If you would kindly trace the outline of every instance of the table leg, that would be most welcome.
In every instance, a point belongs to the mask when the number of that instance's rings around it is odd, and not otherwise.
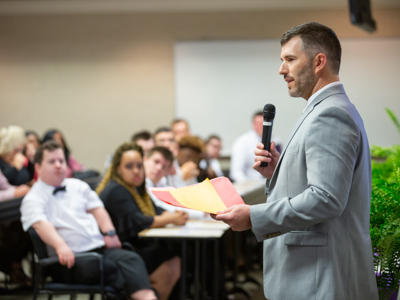
[[[201,284],[202,282],[201,295],[201,299],[203,300],[205,295],[207,294],[207,289],[206,274],[206,270],[208,265],[206,256],[206,252],[207,240],[203,240],[202,243],[202,260],[201,258],[202,265],[201,272],[202,270]]]
[[[195,241],[195,271],[194,269],[195,275],[194,279],[195,281],[195,300],[199,300],[200,289],[199,288],[200,284],[199,280],[200,266],[200,249],[199,244],[200,242],[197,238]]]
[[[186,256],[187,246],[187,242],[186,240],[182,240],[182,244],[181,263],[181,300],[185,300],[186,298]]]
[[[214,242],[214,274],[215,278],[214,283],[215,287],[214,292],[214,299],[218,299],[218,292],[220,282],[219,265],[219,239],[215,239]]]

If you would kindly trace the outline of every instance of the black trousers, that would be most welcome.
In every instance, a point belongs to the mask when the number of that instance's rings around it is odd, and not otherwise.
[[[152,288],[144,262],[138,254],[132,251],[116,248],[106,249],[105,247],[87,252],[96,252],[103,255],[105,284],[110,285],[118,289],[124,289],[125,293],[129,295],[141,289],[152,289]],[[73,267],[69,270],[66,266],[56,265],[49,268],[48,273],[56,282],[84,284],[98,284],[100,281],[100,276],[98,260],[95,258],[77,258]]]

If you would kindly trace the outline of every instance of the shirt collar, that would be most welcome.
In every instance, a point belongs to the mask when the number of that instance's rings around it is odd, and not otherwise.
[[[325,90],[329,88],[337,85],[341,85],[341,82],[339,81],[335,81],[337,82],[333,82],[325,86],[313,94],[311,96],[308,100],[306,105],[304,109],[303,108],[303,112],[305,111],[307,107],[311,105],[311,104],[317,97],[319,95]]]
[[[44,182],[40,179],[38,179],[38,181],[36,183],[40,188],[42,190],[46,192],[46,193],[53,194],[53,192],[56,187],[48,184]],[[66,185],[65,184],[65,179],[64,179],[61,185],[60,186]]]

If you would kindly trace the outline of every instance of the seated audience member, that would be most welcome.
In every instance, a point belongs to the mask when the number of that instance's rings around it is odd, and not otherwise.
[[[26,151],[26,157],[22,154],[22,152],[26,144],[26,139],[24,130],[20,127],[16,126],[8,126],[0,129],[0,169],[11,185],[17,186],[22,184],[33,185],[34,169],[33,160],[35,153],[34,145],[28,145]],[[27,157],[28,160],[26,168],[24,165],[26,162]]]
[[[205,148],[204,143],[199,137],[191,136],[189,135],[182,138],[179,142],[179,148],[177,158],[179,168],[176,169],[177,174],[181,174],[183,182],[183,186],[195,184],[204,180],[207,178],[211,179],[217,177],[211,168],[201,169],[199,166],[200,161],[204,158],[204,152]]]
[[[30,189],[30,187],[26,185],[14,186],[10,185],[6,177],[2,174],[1,169],[0,172],[0,201],[8,200],[25,196],[26,194]]]
[[[221,140],[218,136],[214,135],[212,135],[207,139],[206,143],[205,152],[205,158],[201,160],[200,165],[201,168],[204,169],[211,168],[214,172],[217,177],[223,176],[223,173],[219,162],[218,159],[220,156],[220,152],[222,148],[222,144]]]
[[[187,121],[183,119],[176,119],[172,121],[171,127],[176,141],[179,142],[182,137],[187,136],[191,134],[190,132],[189,125]]]
[[[172,152],[174,157],[176,157],[178,148],[175,139],[173,131],[170,128],[166,127],[161,127],[156,130],[154,137],[155,146],[161,146],[167,148]]]
[[[155,146],[154,141],[152,135],[147,131],[142,131],[133,135],[131,139],[132,142],[140,146],[141,146],[145,156],[146,156],[147,152]]]
[[[25,131],[25,135],[27,140],[27,144],[32,144],[36,150],[37,149],[40,147],[40,140],[39,136],[36,132],[32,131]]]
[[[263,112],[259,111],[253,115],[252,125],[253,129],[245,133],[236,139],[232,147],[230,169],[230,178],[235,181],[239,182],[248,179],[261,179],[263,178],[261,174],[253,169],[254,159],[254,150],[256,145],[261,142],[262,137],[263,125]],[[273,139],[271,140],[276,142],[277,150],[280,151],[280,144]]]
[[[168,170],[172,163],[174,159],[171,151],[164,147],[156,146],[148,152],[147,156],[144,157],[144,165],[146,177],[146,188],[153,187],[166,187],[167,185],[165,180],[161,180],[168,174]],[[207,214],[199,211],[177,207],[167,204],[159,199],[148,189],[147,191],[156,206],[160,207],[167,211],[172,212],[172,213],[178,210],[182,210],[188,213],[189,219],[203,219]]]
[[[35,156],[35,165],[39,178],[30,191],[23,200],[21,207],[21,221],[25,231],[33,227],[48,248],[49,255],[57,255],[61,264],[49,270],[51,277],[69,283],[97,284],[99,280],[98,262],[91,264],[89,259],[75,259],[74,253],[87,252],[95,252],[103,254],[104,260],[105,282],[118,288],[124,287],[126,293],[133,299],[155,300],[156,296],[150,283],[144,263],[140,256],[134,252],[120,249],[121,245],[112,222],[101,201],[94,191],[83,181],[76,179],[66,179],[67,167],[63,147],[55,141],[47,141],[41,145]]]
[[[27,151],[31,150],[28,148],[32,147],[35,149],[35,153],[40,146],[41,141],[40,140],[39,136],[36,132],[32,131],[25,131],[25,135],[27,140],[27,146],[26,144],[24,151],[23,149],[23,154],[26,155]],[[34,181],[38,180],[37,179],[37,175],[35,171],[34,177]],[[24,166],[27,166],[29,161],[26,157],[26,160]]]
[[[26,284],[30,283],[30,279],[24,274],[21,263],[22,259],[28,254],[30,242],[29,238],[26,233],[23,232],[21,224],[18,220],[14,222],[2,223],[0,226],[0,271],[10,275],[10,279],[11,283]],[[0,170],[0,201],[10,200],[10,199],[22,197],[31,189],[26,185],[14,186],[10,185]]]
[[[156,146],[160,146],[168,148],[173,154],[175,158],[172,165],[170,166],[168,175],[166,177],[168,186],[172,186],[178,188],[197,183],[195,177],[199,174],[198,165],[190,161],[186,163],[181,167],[180,167],[177,159],[179,147],[175,141],[174,134],[170,128],[164,127],[160,127],[156,132],[154,136]]]
[[[178,146],[171,128],[166,127],[162,127],[156,130],[154,135],[155,145],[164,147],[169,149],[173,153],[174,159],[173,164],[169,167],[169,171],[166,177],[167,183],[168,186],[179,187],[183,186],[182,181],[182,175],[177,173],[175,169],[179,167],[176,158],[178,151]]]
[[[188,217],[185,212],[179,211],[172,213],[165,211],[159,207],[155,206],[146,190],[145,183],[145,176],[143,164],[143,153],[141,147],[132,143],[123,143],[115,152],[112,163],[102,182],[96,190],[102,200],[114,223],[120,240],[130,242],[145,261],[150,278],[153,285],[159,293],[161,299],[167,299],[180,276],[180,258],[176,255],[177,251],[165,241],[154,241],[142,240],[138,238],[138,233],[144,229],[162,227],[168,224],[182,225],[186,223]]]
[[[73,157],[62,134],[59,130],[52,129],[47,131],[44,136],[42,142],[43,143],[49,140],[54,140],[60,144],[61,145],[65,155],[67,167],[67,178],[69,178],[73,177],[73,173],[76,172],[80,172],[84,171],[84,167]]]

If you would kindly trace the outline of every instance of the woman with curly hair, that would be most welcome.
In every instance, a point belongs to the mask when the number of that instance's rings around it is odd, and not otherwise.
[[[172,246],[162,241],[155,241],[139,240],[138,233],[144,229],[162,227],[168,224],[182,225],[185,224],[188,218],[187,213],[181,211],[177,211],[173,213],[167,212],[160,208],[154,205],[145,188],[145,174],[143,164],[143,152],[141,147],[132,143],[126,143],[117,148],[107,173],[102,181],[96,191],[98,193],[111,217],[121,242],[130,242],[145,261],[153,287],[158,291],[161,299],[167,299],[171,293],[173,288],[180,276],[180,258],[175,254],[177,253]]]

